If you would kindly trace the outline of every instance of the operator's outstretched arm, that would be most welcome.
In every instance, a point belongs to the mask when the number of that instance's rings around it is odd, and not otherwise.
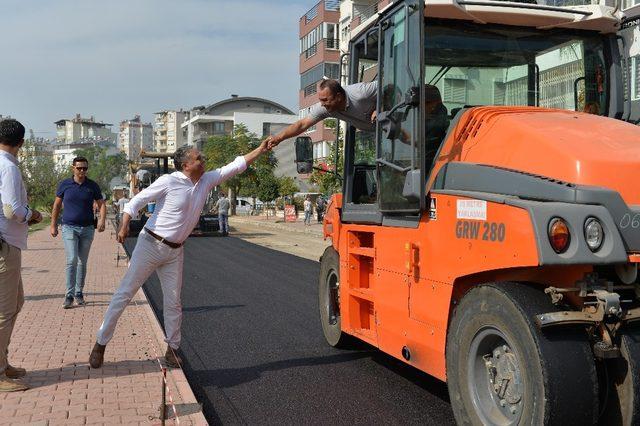
[[[268,144],[268,149],[271,149],[278,145],[282,141],[299,135],[315,124],[321,120],[311,117],[307,117],[302,119],[301,119],[282,130],[281,132],[273,136],[268,136],[265,140]]]

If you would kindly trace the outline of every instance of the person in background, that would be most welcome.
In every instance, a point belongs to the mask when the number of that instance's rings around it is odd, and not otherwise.
[[[305,198],[303,205],[304,207],[304,224],[308,226],[310,224],[312,213],[312,205],[309,194]]]
[[[225,193],[220,191],[220,197],[217,201],[215,206],[218,212],[219,226],[219,233],[223,236],[228,236],[228,218],[230,206],[230,202]]]
[[[326,207],[326,203],[322,195],[319,195],[316,201],[316,207],[317,219],[318,223],[321,223],[323,219],[324,213]]]
[[[52,210],[52,218],[50,228],[51,236],[55,238],[58,234],[58,219],[62,208],[62,234],[66,255],[66,293],[62,308],[67,309],[72,307],[75,299],[78,306],[85,305],[84,290],[87,262],[96,227],[99,233],[104,231],[106,220],[106,205],[99,187],[97,183],[87,177],[88,161],[85,157],[75,157],[72,163],[73,176],[60,182],[56,194]],[[99,218],[94,225],[94,201],[99,209]]]
[[[28,225],[40,222],[42,218],[41,214],[27,205],[27,195],[17,160],[18,153],[24,142],[25,127],[15,119],[0,120],[0,200],[2,207],[0,214],[0,392],[25,391],[29,386],[19,379],[26,375],[26,370],[9,364],[8,359],[8,349],[12,332],[18,315],[24,303],[24,295],[21,274],[21,251],[27,248]]]

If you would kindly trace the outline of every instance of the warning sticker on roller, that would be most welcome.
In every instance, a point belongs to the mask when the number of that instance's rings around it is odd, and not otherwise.
[[[486,201],[482,200],[457,200],[457,219],[485,220],[487,220],[487,205]]]

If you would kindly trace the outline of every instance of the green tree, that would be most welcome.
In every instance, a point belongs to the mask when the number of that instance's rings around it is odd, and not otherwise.
[[[239,124],[234,127],[232,134],[227,135],[210,137],[203,148],[203,152],[207,159],[206,164],[208,169],[215,169],[230,163],[236,156],[246,154],[259,146],[260,142],[256,135],[249,132],[245,125]],[[235,214],[236,197],[240,195],[255,196],[258,189],[260,179],[257,175],[264,176],[268,173],[273,174],[277,161],[273,152],[268,152],[256,160],[246,171],[227,180],[222,187],[228,190],[231,203],[231,215]]]
[[[89,166],[87,176],[98,184],[108,199],[111,193],[110,183],[113,178],[117,176],[124,176],[127,171],[128,163],[125,154],[121,152],[115,155],[107,155],[107,149],[102,147],[92,146],[92,147],[77,149],[74,152],[75,156],[88,158]]]
[[[56,165],[52,155],[38,149],[31,140],[26,140],[20,155],[20,167],[31,206],[43,211],[50,213],[54,201],[58,183],[65,178],[69,176],[69,170],[64,169]]]
[[[299,188],[295,181],[292,177],[288,176],[282,176],[279,180],[279,194],[283,196],[293,196],[294,193],[299,192]]]
[[[275,200],[280,194],[279,187],[279,179],[274,176],[273,173],[267,170],[265,170],[258,173],[257,195],[266,205],[265,211],[268,208],[269,204]]]
[[[342,180],[332,172],[336,170],[335,147],[335,141],[331,146],[330,154],[323,162],[326,170],[320,170],[314,169],[309,179],[310,182],[318,186],[320,192],[326,195],[330,195],[342,191]],[[337,171],[340,176],[343,176],[344,167],[343,160],[343,152],[344,144],[342,135],[340,135],[338,149]],[[329,128],[336,129],[337,125],[337,120],[325,120],[325,127]]]

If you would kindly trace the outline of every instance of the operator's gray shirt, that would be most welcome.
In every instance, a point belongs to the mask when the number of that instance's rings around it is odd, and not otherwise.
[[[229,199],[225,197],[226,198],[220,198],[216,203],[216,205],[218,209],[218,213],[222,213],[223,214],[228,215],[229,211],[230,205]]]
[[[371,122],[371,115],[376,110],[377,100],[377,81],[367,83],[357,83],[343,87],[346,93],[346,107],[344,111],[330,112],[318,103],[311,108],[309,116],[316,121],[331,117],[346,121],[361,130],[368,131],[373,131],[375,128],[375,124]]]

